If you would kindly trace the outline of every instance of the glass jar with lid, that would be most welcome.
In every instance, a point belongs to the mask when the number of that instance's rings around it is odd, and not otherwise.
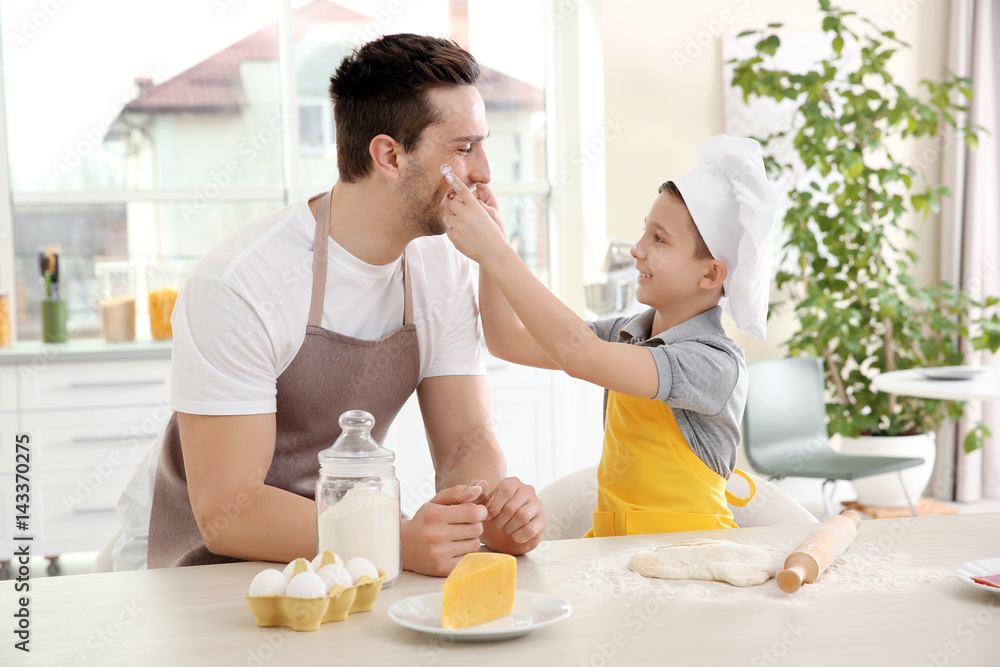
[[[393,464],[394,452],[380,446],[370,435],[375,419],[370,413],[360,410],[351,410],[342,414],[339,420],[342,433],[332,446],[318,453],[320,472],[316,490],[318,551],[332,550],[345,561],[355,557],[365,557],[386,574],[384,586],[392,586],[401,574],[400,516],[400,488]]]
[[[168,261],[146,267],[147,298],[152,339],[159,340],[172,338],[172,329],[171,320],[172,312],[179,294],[179,290],[188,272],[189,266],[185,261]]]
[[[137,274],[135,265],[126,261],[97,261],[95,265],[95,274],[98,280],[100,290],[98,300],[101,311],[103,338],[108,341],[134,341],[136,330],[136,294]]]

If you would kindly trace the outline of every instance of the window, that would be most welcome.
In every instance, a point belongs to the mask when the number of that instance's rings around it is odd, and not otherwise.
[[[4,0],[0,9],[8,182],[12,211],[9,234],[0,216],[0,249],[12,245],[13,269],[0,276],[0,283],[14,285],[16,337],[25,341],[39,337],[39,248],[59,247],[61,293],[69,302],[69,330],[74,337],[99,336],[95,262],[127,260],[137,265],[141,293],[143,268],[162,262],[192,261],[245,222],[282,204],[328,189],[337,178],[333,119],[327,96],[328,78],[339,61],[359,45],[384,33],[415,32],[453,38],[477,56],[483,72],[480,84],[492,133],[485,146],[512,239],[528,265],[545,281],[548,274],[548,186],[546,182],[545,45],[547,26],[543,4],[532,0],[415,0],[387,3],[382,0],[177,0],[155,3],[102,0],[86,3],[53,3],[44,12],[35,0]]]
[[[300,98],[298,108],[300,154],[305,155],[319,155],[328,158],[335,155],[335,136],[333,119],[329,101],[325,100],[312,100]]]

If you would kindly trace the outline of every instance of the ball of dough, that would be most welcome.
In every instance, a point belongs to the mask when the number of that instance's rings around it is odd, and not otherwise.
[[[717,540],[696,539],[662,546],[653,551],[636,554],[628,563],[629,568],[645,577],[677,580],[692,579],[725,582],[735,586],[743,587],[763,584],[772,577],[780,567],[781,557],[758,546]]]

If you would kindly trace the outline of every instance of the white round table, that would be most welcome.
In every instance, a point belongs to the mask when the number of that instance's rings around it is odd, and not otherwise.
[[[956,400],[1000,400],[1000,366],[955,366],[951,367],[938,367],[931,369],[911,369],[882,373],[873,379],[873,385],[882,392],[926,398]],[[925,370],[930,373],[946,374],[950,371],[981,371],[970,379],[932,379],[925,375]]]

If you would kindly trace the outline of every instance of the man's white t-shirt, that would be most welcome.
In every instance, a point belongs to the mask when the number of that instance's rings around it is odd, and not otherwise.
[[[174,307],[170,407],[173,411],[206,415],[273,414],[276,408],[276,380],[293,360],[305,338],[312,282],[312,251],[316,222],[305,199],[257,218],[231,234],[197,263],[185,283]],[[435,376],[485,374],[480,347],[480,329],[474,276],[471,264],[444,236],[417,238],[406,247],[407,279],[411,285],[420,359],[419,380]],[[366,341],[382,339],[403,325],[402,259],[383,266],[366,264],[329,239],[326,290],[321,327]],[[149,519],[159,442],[135,471],[117,506],[124,533],[112,553],[116,570],[145,568]]]

